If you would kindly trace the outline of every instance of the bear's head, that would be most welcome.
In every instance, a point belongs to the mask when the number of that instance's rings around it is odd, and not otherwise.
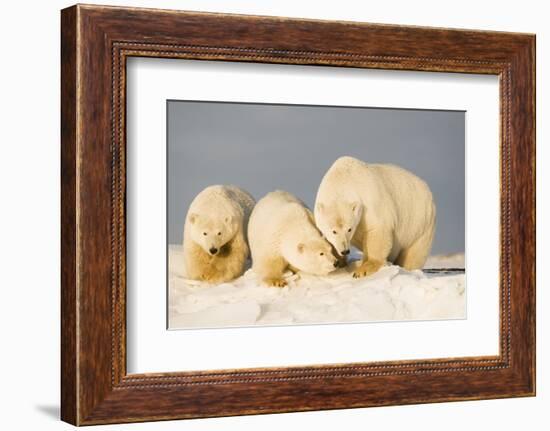
[[[208,215],[193,213],[188,214],[188,221],[191,225],[190,234],[192,240],[196,243],[200,245],[203,250],[213,256],[217,255],[222,249],[237,233],[239,223],[234,216],[226,215]]]
[[[362,215],[363,208],[360,202],[356,201],[351,202],[345,201],[336,201],[329,204],[320,202],[316,203],[315,208],[315,221],[317,226],[328,241],[332,244],[339,255],[344,256],[350,253],[351,241]]]
[[[293,236],[283,243],[283,254],[286,260],[294,267],[304,272],[316,275],[325,275],[333,271],[337,266],[337,260],[333,254],[331,245],[322,237],[320,233],[316,233],[305,238],[297,238]]]

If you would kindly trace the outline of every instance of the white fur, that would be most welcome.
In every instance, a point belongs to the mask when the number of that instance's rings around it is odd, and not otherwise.
[[[283,286],[287,283],[282,279],[285,268],[295,269],[313,274],[324,275],[335,269],[334,265],[336,260],[333,254],[331,245],[324,239],[319,231],[315,226],[312,214],[301,201],[289,193],[282,191],[275,191],[268,194],[257,203],[250,218],[248,232],[254,272],[268,285]]]
[[[189,207],[184,226],[183,248],[186,272],[188,277],[194,279],[215,282],[221,282],[231,280],[241,275],[244,271],[244,266],[249,254],[246,238],[248,221],[255,202],[251,195],[236,186],[216,185],[206,188],[197,195]]]
[[[363,251],[363,264],[369,261],[382,264],[388,261],[393,262],[407,269],[415,269],[422,268],[431,248],[436,222],[436,211],[431,192],[427,184],[409,171],[393,165],[381,164],[368,164],[351,157],[341,157],[333,163],[323,178],[318,190],[314,212],[317,225],[339,254],[349,250],[351,244]],[[356,272],[356,276],[363,276],[378,269],[380,265],[371,266],[368,270]]]

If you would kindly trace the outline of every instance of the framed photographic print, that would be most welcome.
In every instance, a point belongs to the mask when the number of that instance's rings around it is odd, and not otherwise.
[[[61,44],[62,52],[62,420],[80,425],[513,397],[535,395],[535,36],[527,34],[445,29],[81,5],[62,10]]]
[[[465,111],[348,107],[334,106],[169,100],[167,104],[168,216],[169,329],[209,327],[329,323],[392,320],[458,319],[466,316],[464,255],[465,229]],[[359,266],[367,247],[370,259],[395,263],[363,275]],[[234,208],[224,210],[227,195],[230,202],[243,202],[245,217],[242,222]],[[427,180],[422,182],[415,174],[397,166],[408,166]],[[306,207],[314,208],[314,222],[307,217]],[[369,74],[369,82],[382,86],[377,76]],[[405,199],[389,197],[402,192],[409,194]],[[391,161],[396,164],[362,163],[366,161]],[[268,208],[267,220],[262,217],[261,206]],[[239,245],[239,229],[247,240]],[[283,289],[265,289],[272,285]],[[426,262],[431,249],[434,255]],[[369,193],[383,194],[372,198]],[[490,96],[496,101],[496,90]],[[245,262],[250,252],[251,263]]]

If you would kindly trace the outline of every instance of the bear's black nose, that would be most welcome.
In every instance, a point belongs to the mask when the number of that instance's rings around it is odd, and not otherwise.
[[[336,269],[338,267],[338,263],[336,260],[333,264],[333,265]]]
[[[215,255],[218,251],[218,249],[214,247],[213,247],[209,249],[209,252],[213,255]]]
[[[346,254],[347,256],[350,252],[350,250],[348,249],[341,252],[341,254],[345,256]]]

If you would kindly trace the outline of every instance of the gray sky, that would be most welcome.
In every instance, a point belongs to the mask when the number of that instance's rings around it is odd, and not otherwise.
[[[286,190],[296,195],[312,208],[320,180],[335,159],[344,155],[356,157],[368,163],[392,163],[406,168],[425,180],[431,188],[437,207],[437,227],[432,253],[464,252],[465,239],[465,112],[444,111],[366,108],[172,101],[168,101],[168,239],[170,243],[178,243],[182,241],[184,219],[189,205],[196,194],[209,185],[218,184],[234,184],[248,190],[257,200],[274,189]]]

